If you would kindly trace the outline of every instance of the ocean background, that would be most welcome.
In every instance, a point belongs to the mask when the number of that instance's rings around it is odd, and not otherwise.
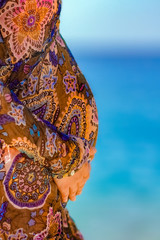
[[[78,1],[69,0],[64,1],[61,22],[61,32],[72,52],[81,70],[85,76],[94,94],[98,110],[99,122],[99,133],[96,147],[97,152],[92,163],[91,175],[82,192],[75,202],[69,201],[67,206],[72,217],[86,240],[160,240],[160,33],[159,29],[160,17],[159,13],[160,1],[154,0],[150,1],[116,0],[95,0],[91,6],[91,2],[82,0]],[[91,9],[89,12],[89,4]]]
[[[160,57],[126,56],[125,57],[119,56],[97,56],[89,58],[85,54],[77,59],[80,67],[84,73],[94,93],[98,109],[99,119],[99,134],[97,144],[97,152],[95,158],[92,163],[92,169],[90,177],[83,190],[83,194],[77,197],[75,202],[69,202],[69,209],[71,215],[84,235],[86,240],[160,240],[160,230],[159,226],[160,222],[160,99]]]

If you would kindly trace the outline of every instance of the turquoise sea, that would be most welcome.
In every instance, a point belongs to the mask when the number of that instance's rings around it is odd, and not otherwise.
[[[94,160],[92,163],[92,169],[90,177],[83,190],[82,195],[78,196],[76,202],[68,202],[68,208],[71,215],[86,240],[160,240],[160,133],[160,56],[128,54],[124,56],[120,55],[94,54],[80,52],[74,54],[80,68],[84,74],[91,87],[95,97],[98,109],[99,119],[99,134],[97,144],[97,152]]]

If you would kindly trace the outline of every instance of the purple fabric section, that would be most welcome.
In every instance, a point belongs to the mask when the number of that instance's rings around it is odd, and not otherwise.
[[[13,118],[10,116],[6,114],[0,114],[0,125],[2,125],[12,122],[16,121],[13,119],[15,118]]]

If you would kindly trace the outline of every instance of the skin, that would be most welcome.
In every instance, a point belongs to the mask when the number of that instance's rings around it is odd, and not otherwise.
[[[69,198],[71,201],[75,201],[76,199],[76,195],[80,195],[85,184],[89,178],[90,177],[91,165],[90,163],[86,162],[73,176],[65,177],[61,179],[54,178],[54,180],[61,194],[62,202],[66,203],[68,200]],[[91,147],[90,150],[90,159],[93,160],[94,156],[95,152],[96,154],[96,149],[93,147]]]

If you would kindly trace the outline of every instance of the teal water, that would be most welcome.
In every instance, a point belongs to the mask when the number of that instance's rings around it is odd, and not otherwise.
[[[76,58],[80,68],[84,74],[91,87],[95,97],[98,109],[99,119],[99,132],[96,157],[92,163],[92,169],[89,181],[85,185],[82,195],[78,196],[76,202],[69,202],[68,207],[71,215],[84,236],[86,240],[160,240],[160,230],[159,226],[160,220],[160,57],[155,57],[129,56],[124,57],[118,56],[91,56],[77,53]]]

